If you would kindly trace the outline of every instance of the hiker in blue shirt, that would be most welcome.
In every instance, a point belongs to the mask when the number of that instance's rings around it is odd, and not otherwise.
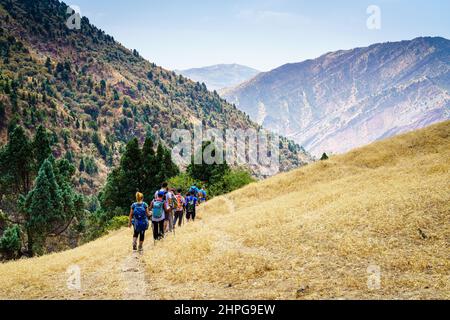
[[[145,233],[149,226],[149,222],[148,217],[150,216],[147,203],[143,202],[144,197],[142,193],[138,192],[136,194],[136,202],[132,205],[130,210],[128,227],[130,228],[132,224],[134,228],[133,241],[133,249],[134,251],[138,250],[137,245],[137,241],[139,236],[139,251],[143,251],[143,245],[145,237]]]
[[[199,202],[202,203],[206,202],[207,198],[207,194],[206,190],[202,187],[199,191],[198,193],[199,197]]]
[[[186,218],[188,222],[192,219],[192,221],[195,221],[196,213],[196,208],[198,204],[198,199],[195,195],[195,191],[191,191],[189,196],[186,197],[185,202],[186,214]]]
[[[156,196],[156,199],[153,200],[150,206],[150,209],[152,213],[153,235],[155,241],[164,238],[164,228],[165,214],[167,210],[167,203],[164,198],[166,194],[162,191],[159,191]]]

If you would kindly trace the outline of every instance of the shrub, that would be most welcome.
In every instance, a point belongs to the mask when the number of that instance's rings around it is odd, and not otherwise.
[[[192,178],[189,174],[185,173],[182,173],[168,180],[169,185],[174,188],[177,189],[182,188],[183,192],[187,192],[192,185],[198,185],[201,183],[200,182]]]
[[[15,225],[8,227],[3,234],[3,235],[0,240],[0,250],[8,256],[12,257],[16,256],[21,247],[20,227],[18,225]]]
[[[109,221],[106,227],[106,231],[110,231],[117,230],[128,225],[129,219],[129,217],[127,216],[115,216]]]

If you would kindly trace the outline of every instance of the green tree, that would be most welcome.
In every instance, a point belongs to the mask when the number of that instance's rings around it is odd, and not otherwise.
[[[323,161],[330,159],[329,158],[327,154],[325,153],[324,152],[320,160]]]
[[[100,94],[103,96],[107,95],[106,94],[106,82],[103,78],[100,82]]]
[[[63,213],[63,198],[54,173],[51,160],[45,160],[40,169],[35,183],[35,187],[27,195],[23,202],[23,206],[27,216],[26,226],[28,241],[28,250],[32,256],[35,252],[42,253],[43,246],[47,235],[53,230],[52,226],[56,223],[64,219]]]
[[[128,207],[130,202],[133,201],[136,191],[142,191],[142,187],[143,173],[141,169],[142,167],[142,153],[140,149],[138,139],[134,138],[127,144],[126,149],[122,157],[121,162],[122,178],[123,198],[128,202],[122,207]]]
[[[208,148],[213,143],[209,141],[203,143],[201,151],[202,160],[201,164],[196,164],[193,157],[190,165],[188,166],[187,171],[188,173],[193,179],[208,183],[209,184],[213,184],[221,180],[223,177],[230,169],[228,165],[225,160],[220,163],[207,164],[203,157],[206,148],[211,149],[211,155],[214,159],[216,152],[222,152],[213,145],[212,148]],[[201,155],[196,155],[198,157]]]
[[[12,258],[17,256],[21,248],[21,239],[20,232],[21,234],[20,225],[14,224],[6,229],[0,239],[0,251],[8,258]]]
[[[33,150],[36,161],[36,166],[37,170],[36,171],[40,168],[42,164],[52,153],[52,151],[50,145],[50,140],[45,128],[41,125],[37,128],[36,134],[33,143]]]
[[[34,169],[35,165],[34,166],[33,149],[32,144],[29,139],[24,130],[21,126],[16,126],[15,128],[9,137],[9,141],[4,151],[4,155],[2,156],[3,168],[5,174],[10,176],[12,179],[10,188],[12,192],[16,194],[20,193],[24,194],[28,193],[31,188]]]
[[[48,56],[45,63],[45,66],[50,74],[51,72],[52,74],[52,65],[51,60]]]
[[[84,158],[81,158],[79,166],[79,170],[80,172],[84,172],[85,170],[85,165]]]
[[[142,151],[142,175],[143,173],[142,190],[145,197],[151,197],[154,191],[159,187],[160,181],[157,181],[157,176],[159,172],[160,167],[158,167],[156,160],[156,153],[155,153],[153,140],[149,137],[147,137],[144,144]]]
[[[126,208],[121,208],[122,205],[124,205],[123,200],[123,196],[121,188],[122,178],[121,171],[120,167],[116,168],[108,175],[106,183],[99,196],[101,207],[109,219],[116,215],[124,214],[124,209]]]

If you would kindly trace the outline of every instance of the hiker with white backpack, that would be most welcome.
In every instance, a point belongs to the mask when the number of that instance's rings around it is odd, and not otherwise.
[[[137,191],[136,196],[136,202],[132,205],[130,210],[128,227],[131,228],[132,224],[134,228],[133,241],[133,250],[136,251],[136,250],[143,251],[143,245],[145,237],[145,233],[149,226],[149,222],[148,218],[150,217],[148,206],[143,200],[144,198],[143,194]],[[136,245],[139,237],[139,247]]]

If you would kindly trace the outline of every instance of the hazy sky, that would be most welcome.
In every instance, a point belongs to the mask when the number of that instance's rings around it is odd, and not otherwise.
[[[87,16],[91,22],[113,36],[128,48],[138,50],[142,56],[155,63],[169,69],[183,69],[223,63],[238,63],[266,71],[289,62],[297,62],[316,57],[330,51],[368,45],[379,42],[406,40],[421,36],[442,36],[450,39],[450,1],[444,0],[293,0],[159,0],[74,0],[66,3],[80,7],[82,15]],[[381,30],[369,30],[366,23],[369,16],[366,11],[370,5],[377,5],[381,10]]]

